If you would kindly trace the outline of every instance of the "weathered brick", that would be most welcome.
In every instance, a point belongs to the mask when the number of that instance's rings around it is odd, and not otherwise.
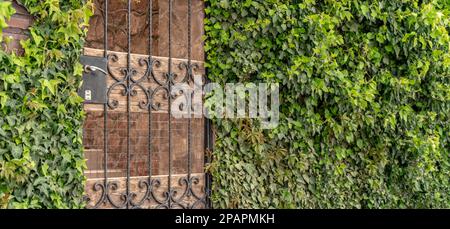
[[[8,23],[8,27],[3,30],[3,37],[8,37],[12,38],[10,43],[6,44],[7,43],[2,43],[1,45],[4,50],[8,52],[14,52],[19,55],[22,55],[24,50],[20,44],[20,40],[24,40],[29,38],[29,33],[28,29],[31,24],[33,20],[32,16],[27,12],[25,8],[20,5],[15,1],[13,1],[13,7],[15,8],[16,12],[7,23]]]

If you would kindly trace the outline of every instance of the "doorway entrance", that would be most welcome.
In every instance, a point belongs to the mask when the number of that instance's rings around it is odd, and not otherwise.
[[[95,14],[92,18],[84,51],[85,71],[97,71],[96,77],[104,77],[104,86],[95,88],[103,93],[86,91],[80,94],[86,98],[84,109],[87,117],[84,126],[84,143],[87,166],[86,199],[88,208],[209,208],[209,176],[205,172],[205,163],[209,163],[207,155],[210,138],[208,121],[203,118],[176,118],[171,115],[171,105],[176,97],[170,93],[173,85],[180,82],[193,83],[193,75],[205,75],[203,43],[202,38],[203,33],[204,1],[198,0],[95,0]],[[104,99],[91,99],[93,93],[104,95]]]

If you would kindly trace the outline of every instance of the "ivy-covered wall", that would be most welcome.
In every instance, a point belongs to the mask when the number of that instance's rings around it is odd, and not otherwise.
[[[78,208],[83,206],[84,177],[83,172],[85,165],[82,142],[82,125],[83,117],[82,100],[76,93],[81,82],[82,66],[78,63],[86,32],[89,17],[92,13],[92,4],[84,0],[24,0],[20,1],[34,18],[34,24],[29,28],[30,39],[23,41],[24,55],[20,56],[0,49],[0,208]],[[10,1],[0,1],[0,31],[7,26],[7,21],[14,12]]]
[[[216,140],[213,163],[210,169],[213,176],[213,200],[215,208],[450,208],[449,136],[450,126],[450,84],[449,21],[448,0],[365,1],[345,0],[338,1],[302,0],[207,0],[206,42],[208,75],[211,80],[219,83],[234,82],[278,82],[280,86],[280,125],[272,130],[261,130],[256,120],[215,120]]]
[[[427,208],[450,207],[449,121],[450,89],[449,18],[448,1],[440,0],[367,1],[263,0],[207,0],[206,44],[209,78],[216,82],[276,82],[280,84],[281,114],[279,127],[272,130],[262,130],[256,120],[215,120],[216,140],[213,163],[210,168],[214,182],[212,199],[216,208]],[[81,133],[83,116],[81,100],[75,93],[81,81],[82,66],[78,63],[89,17],[92,13],[91,4],[83,0],[21,0],[35,19],[30,31],[30,39],[23,41],[24,55],[18,56],[0,49],[0,207],[19,208],[82,208],[85,163],[82,151]],[[0,1],[0,32],[13,12],[9,1]]]

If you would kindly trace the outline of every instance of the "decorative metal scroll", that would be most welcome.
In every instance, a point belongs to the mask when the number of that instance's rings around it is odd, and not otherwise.
[[[174,176],[172,156],[173,144],[171,110],[171,104],[173,100],[182,95],[174,95],[170,93],[173,86],[177,83],[183,82],[193,84],[193,73],[197,71],[199,67],[197,63],[193,63],[191,59],[191,29],[187,31],[188,43],[188,60],[179,62],[175,65],[172,56],[173,0],[168,0],[169,8],[169,20],[168,24],[169,44],[167,69],[162,69],[162,61],[152,56],[152,17],[153,1],[149,0],[148,9],[149,33],[148,56],[139,58],[136,64],[132,64],[131,41],[132,0],[127,0],[127,20],[128,48],[126,66],[117,67],[118,63],[126,61],[119,59],[124,57],[108,51],[108,40],[105,35],[104,44],[104,55],[108,60],[107,70],[110,84],[107,90],[107,102],[103,108],[104,137],[103,142],[103,173],[104,177],[87,188],[91,190],[85,198],[88,208],[125,208],[129,209],[146,208],[161,208],[165,209],[178,208],[209,208],[209,183],[207,174],[192,173],[192,126],[191,119],[187,118],[187,173],[182,176]],[[108,132],[108,111],[117,110],[121,105],[126,107],[127,126],[126,153],[127,157],[126,176],[121,180],[108,177],[108,145],[109,141]],[[133,98],[139,98],[138,107],[148,114],[149,123],[147,176],[132,177],[130,170],[132,165],[130,160],[132,151],[130,129],[131,131],[131,102]],[[153,152],[151,144],[152,132],[152,114],[162,110],[162,100],[167,101],[168,129],[168,173],[166,177],[152,175],[152,160]],[[101,10],[104,18],[104,35],[108,34],[108,0],[104,0]],[[186,14],[188,15],[187,26],[191,28],[192,8],[191,0],[187,0],[188,7]],[[111,95],[119,90],[126,101],[119,100]],[[209,125],[206,126],[205,140],[206,144],[210,144],[209,135]],[[177,68],[178,74],[173,70]]]

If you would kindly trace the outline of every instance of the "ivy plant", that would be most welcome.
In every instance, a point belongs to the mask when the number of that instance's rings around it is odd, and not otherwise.
[[[21,56],[0,49],[0,202],[2,208],[83,208],[84,174],[85,162],[82,141],[82,125],[83,119],[82,98],[77,95],[77,90],[81,83],[82,67],[79,60],[83,45],[89,18],[92,14],[92,5],[89,1],[81,0],[60,1],[56,0],[19,0],[33,17],[33,23],[29,30],[30,39],[20,41],[25,53]],[[14,12],[10,1],[0,1],[0,31],[8,25],[6,23]]]
[[[224,84],[230,82],[272,82],[280,84],[280,123],[276,129],[262,130],[257,120],[245,119],[215,119],[216,139],[213,161],[209,169],[213,177],[212,199],[215,208],[450,208],[450,202],[450,142],[450,72],[449,1],[438,0],[366,1],[345,0],[337,1],[303,0],[207,0],[206,44],[208,76],[212,81]]]

